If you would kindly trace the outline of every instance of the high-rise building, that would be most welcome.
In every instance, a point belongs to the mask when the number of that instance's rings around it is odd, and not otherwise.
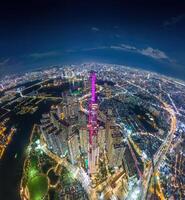
[[[77,116],[79,111],[79,104],[77,100],[75,99],[72,105],[73,107],[74,115]]]
[[[111,91],[110,87],[107,85],[107,83],[104,84],[105,90],[104,92],[106,97],[109,98],[110,98],[112,94]]]
[[[79,105],[77,99],[76,99],[73,97],[67,97],[67,99],[65,103],[64,103],[60,113],[62,113],[66,119],[69,118],[73,118],[77,116],[79,111]]]
[[[83,112],[79,111],[78,114],[78,122],[81,127],[88,125],[87,124],[87,118],[85,114]]]
[[[60,104],[58,105],[57,106],[57,114],[58,118],[61,118],[62,109],[62,105]]]
[[[124,153],[125,149],[122,145],[122,143],[120,144],[116,144],[113,146],[113,150],[111,158],[109,162],[110,166],[113,167],[118,167],[122,166]]]
[[[61,123],[60,122],[57,115],[57,111],[56,113],[54,109],[50,112],[50,115],[43,115],[42,119],[39,121],[41,122],[40,129],[43,137],[46,142],[48,148],[55,153],[61,157],[66,155],[68,151],[67,136],[68,138],[68,130],[66,126],[65,126]]]
[[[106,147],[108,159],[110,159],[111,155],[113,150],[112,151],[113,147],[113,141],[112,134],[114,130],[112,125],[111,127],[110,125],[110,121],[107,121],[106,124],[106,136],[107,134],[106,141]]]
[[[109,133],[108,131],[107,148],[107,155],[110,168],[111,167],[118,167],[122,165],[122,163],[124,152],[124,145],[122,141],[122,134],[119,129],[119,127],[115,126],[110,126]]]
[[[94,72],[91,72],[90,78],[91,84],[91,98],[89,103],[88,116],[88,120],[89,138],[89,145],[88,160],[88,164],[89,168],[88,173],[91,175],[95,174],[97,171],[99,156],[98,137],[97,139],[98,130],[97,115],[98,107],[96,97],[96,76]]]
[[[69,150],[68,149],[67,134],[67,130],[65,129],[61,129],[59,134],[58,135],[58,141],[60,145],[61,151],[61,156],[63,157],[67,154]]]
[[[71,137],[70,136],[68,140],[69,154],[70,160],[72,164],[73,164],[77,163],[77,159],[79,158],[80,154],[80,150],[79,145],[78,136],[77,134],[73,134]]]
[[[47,144],[47,148],[51,150],[54,153],[60,156],[62,155],[62,150],[60,141],[57,134],[58,134],[58,132],[55,128],[55,130],[48,131],[44,131],[43,134],[44,140],[45,140]]]
[[[58,118],[55,112],[52,111],[50,114],[51,121],[54,126],[59,130],[61,126],[60,125],[59,120],[58,122]]]
[[[88,131],[86,127],[82,128],[84,127],[80,128],[79,133],[80,138],[80,142],[81,152],[87,154],[88,153],[89,139]]]
[[[68,116],[68,109],[66,105],[64,105],[63,108],[64,117],[67,118],[68,118],[69,114]]]
[[[104,150],[105,146],[105,128],[101,126],[100,125],[98,132],[98,144],[101,150]]]
[[[67,104],[68,111],[68,115],[70,119],[73,115],[73,112],[71,104],[70,104],[68,106]]]

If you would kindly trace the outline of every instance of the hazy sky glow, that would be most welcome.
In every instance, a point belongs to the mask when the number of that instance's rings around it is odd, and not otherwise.
[[[94,61],[127,64],[144,68],[176,76],[183,79],[185,75],[185,1],[169,1],[165,0],[149,2],[142,1],[100,0],[88,0],[84,1],[70,0],[44,0],[30,0],[26,1],[6,1],[6,3],[1,3],[0,24],[1,28],[0,33],[0,71],[1,75],[13,72],[18,72],[24,70],[29,70],[39,67],[62,63],[76,63]]]

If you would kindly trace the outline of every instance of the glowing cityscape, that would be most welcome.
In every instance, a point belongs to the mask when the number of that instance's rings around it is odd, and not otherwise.
[[[1,2],[0,22],[1,27],[0,34],[0,200],[185,200],[185,48],[185,0],[178,1],[170,0],[42,0],[11,1],[7,0]]]
[[[26,150],[26,158],[24,162],[23,171],[20,187],[20,194],[22,200],[48,198],[71,199],[130,199],[157,199],[180,198],[184,196],[183,181],[184,160],[184,151],[182,147],[184,140],[183,132],[185,127],[183,122],[182,114],[183,110],[178,103],[173,88],[178,88],[178,95],[184,95],[184,83],[176,81],[154,73],[134,69],[124,66],[93,63],[89,63],[78,66],[59,68],[54,68],[36,73],[32,82],[28,87],[18,87],[9,90],[8,96],[2,100],[6,104],[1,108],[5,110],[2,125],[7,127],[11,132],[8,140],[10,144],[14,135],[25,128],[24,124],[19,124],[21,120],[25,122],[25,115],[29,123],[33,124],[29,144]],[[2,136],[1,148],[9,145]],[[35,82],[42,74],[47,74],[43,80]],[[1,127],[1,135],[5,134],[6,129]],[[3,159],[6,148],[1,153]],[[52,92],[58,90],[58,95]],[[161,86],[167,90],[160,90]],[[21,81],[25,82],[24,75]],[[19,156],[15,153],[15,159]],[[17,95],[16,99],[11,97]]]

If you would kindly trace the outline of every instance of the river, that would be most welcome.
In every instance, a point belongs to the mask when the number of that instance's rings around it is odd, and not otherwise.
[[[50,108],[54,103],[53,101],[41,101],[38,106],[38,110],[33,114],[17,115],[13,112],[10,112],[11,124],[16,126],[17,130],[3,157],[0,161],[0,200],[20,200],[20,185],[25,157],[26,155],[26,148],[29,143],[30,134],[32,130],[33,125],[40,122],[41,117],[43,113],[49,112]],[[65,84],[59,88],[54,88],[55,92],[60,96],[62,92],[66,93],[68,90],[70,93],[74,91],[80,86],[81,86],[78,81],[73,84],[71,83]],[[16,153],[17,157],[15,158]]]

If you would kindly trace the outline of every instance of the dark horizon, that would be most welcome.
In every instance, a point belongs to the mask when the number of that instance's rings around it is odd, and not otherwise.
[[[111,63],[135,66],[180,78],[185,80],[185,51],[184,47],[185,39],[185,1],[178,2],[174,1],[138,1],[140,0],[124,1],[119,0],[115,1],[96,1],[86,1],[62,0],[64,1],[50,0],[32,1],[8,1],[1,3],[0,24],[2,28],[0,32],[0,69],[1,77],[6,74],[14,73],[22,71],[29,71],[36,68],[58,64],[89,62],[98,62]]]

